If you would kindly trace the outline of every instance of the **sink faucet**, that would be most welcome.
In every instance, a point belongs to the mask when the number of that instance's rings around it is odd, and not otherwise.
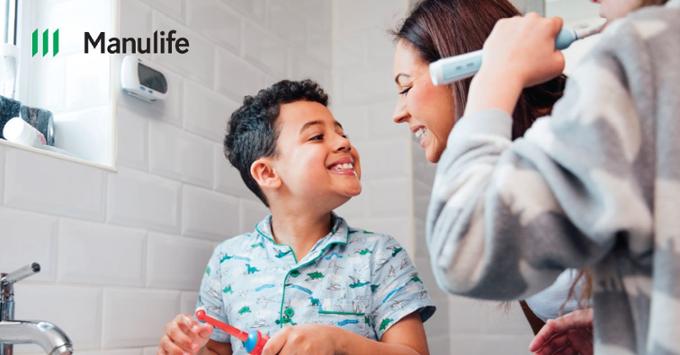
[[[73,352],[71,341],[63,331],[53,324],[45,321],[32,321],[14,320],[14,292],[13,287],[14,283],[40,271],[40,265],[37,263],[33,263],[8,274],[4,273],[0,274],[0,355],[13,355],[13,344],[19,344],[32,343],[41,346],[48,355],[71,355]]]

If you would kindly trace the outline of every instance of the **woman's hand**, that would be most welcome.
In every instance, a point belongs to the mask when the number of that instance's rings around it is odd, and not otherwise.
[[[329,355],[334,355],[336,347],[333,334],[337,328],[331,326],[321,325],[301,325],[286,327],[277,333],[268,341],[263,350],[262,355],[304,355],[308,354]]]
[[[465,111],[465,116],[486,109],[498,109],[512,115],[518,98],[524,88],[544,82],[557,76],[563,71],[565,64],[564,57],[561,52],[555,50],[555,40],[563,24],[561,18],[543,18],[534,13],[530,13],[523,17],[514,17],[498,21],[484,44],[482,66],[472,82]]]
[[[529,349],[532,353],[540,355],[555,354],[568,354],[593,355],[592,308],[587,308],[574,311],[563,316],[548,321],[535,337],[530,345]]]
[[[206,345],[212,332],[212,326],[208,324],[201,324],[194,319],[184,314],[179,314],[170,322],[166,326],[165,333],[161,339],[158,351],[158,355],[185,355],[189,354],[194,355],[198,353],[202,347]]]

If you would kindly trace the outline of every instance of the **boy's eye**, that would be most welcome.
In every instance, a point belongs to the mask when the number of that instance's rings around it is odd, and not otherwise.
[[[399,92],[399,95],[406,95],[408,92],[412,87],[408,87]]]
[[[310,138],[309,141],[319,141],[323,140],[323,134],[318,134],[320,135],[316,135]]]

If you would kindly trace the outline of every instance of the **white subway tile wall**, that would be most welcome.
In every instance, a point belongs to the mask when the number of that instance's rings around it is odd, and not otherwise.
[[[141,170],[146,170],[148,166],[147,151],[147,143],[149,119],[120,106],[117,113],[117,137],[118,141],[117,150],[117,160],[118,164]]]
[[[186,93],[184,97],[183,109],[184,125],[185,129],[218,143],[222,143],[226,130],[226,125],[230,115],[239,105],[236,101],[228,99],[212,90],[190,82],[187,82],[185,86]]]
[[[186,314],[190,314],[195,311],[198,294],[198,292],[182,292],[180,298],[180,312]],[[156,354],[155,351],[151,354]],[[156,348],[152,349],[156,350]]]
[[[191,236],[199,238],[203,238],[216,241],[220,241],[239,233],[239,207],[238,198],[226,195],[205,189],[185,185],[183,188],[182,201],[182,234],[186,236]]]
[[[242,34],[242,23],[240,15],[232,10],[220,0],[192,0],[186,2],[186,22],[189,27],[198,31],[207,38],[215,43],[238,53]]]
[[[162,122],[150,121],[149,126],[149,167],[151,172],[174,179],[210,188],[213,184],[214,152],[212,143],[191,133]]]
[[[215,75],[217,78],[215,85],[216,90],[221,94],[225,95],[238,103],[241,103],[245,95],[252,95],[265,86],[265,76],[264,72],[258,69],[250,62],[236,54],[221,48],[216,49],[217,67]]]
[[[174,317],[179,310],[180,302],[180,292],[170,290],[142,289],[134,288],[114,289],[108,288],[103,290],[102,312],[101,347],[106,349],[132,347],[138,347],[157,344],[159,339],[159,333],[163,331],[165,324]]]
[[[4,205],[10,207],[60,215],[102,221],[104,216],[104,207],[106,180],[106,174],[100,169],[71,162],[60,160],[47,156],[7,147],[4,167],[5,171]]]
[[[61,219],[59,227],[57,249],[57,264],[58,282],[70,283],[135,286],[139,287],[144,285],[144,269],[146,242],[146,235],[145,231],[101,224],[65,219]]]
[[[216,243],[196,239],[156,233],[149,233],[147,253],[147,286],[154,288],[194,291],[198,290],[200,280],[196,275],[202,275],[205,268],[205,262],[210,256]]]
[[[41,281],[54,282],[56,277],[56,255],[57,249],[56,240],[58,219],[50,216],[4,208],[0,208],[0,223],[2,227],[0,255],[0,270],[7,272],[34,261],[40,263],[43,269],[41,273],[32,277],[32,281]],[[26,255],[26,251],[30,251],[30,255]]]
[[[214,154],[215,159],[214,163],[215,167],[215,182],[214,189],[219,192],[244,199],[256,199],[256,196],[247,188],[240,175],[240,172],[228,162],[224,154],[223,145],[219,144],[214,146],[215,153]]]
[[[124,168],[120,168],[118,172],[109,176],[109,183],[107,196],[108,204],[108,221],[112,223],[172,232],[177,231],[179,225],[180,195],[181,183],[154,175],[139,171]]]

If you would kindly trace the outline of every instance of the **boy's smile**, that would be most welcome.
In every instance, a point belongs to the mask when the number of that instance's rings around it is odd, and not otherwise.
[[[332,173],[343,175],[347,175],[356,176],[357,174],[354,168],[354,159],[351,157],[344,157],[331,164],[328,168]]]
[[[297,101],[281,105],[277,123],[278,137],[275,157],[272,163],[288,193],[297,200],[313,202],[326,208],[334,209],[361,192],[360,178],[361,174],[360,159],[356,148],[352,146],[341,125],[333,117],[327,107],[317,102]]]

